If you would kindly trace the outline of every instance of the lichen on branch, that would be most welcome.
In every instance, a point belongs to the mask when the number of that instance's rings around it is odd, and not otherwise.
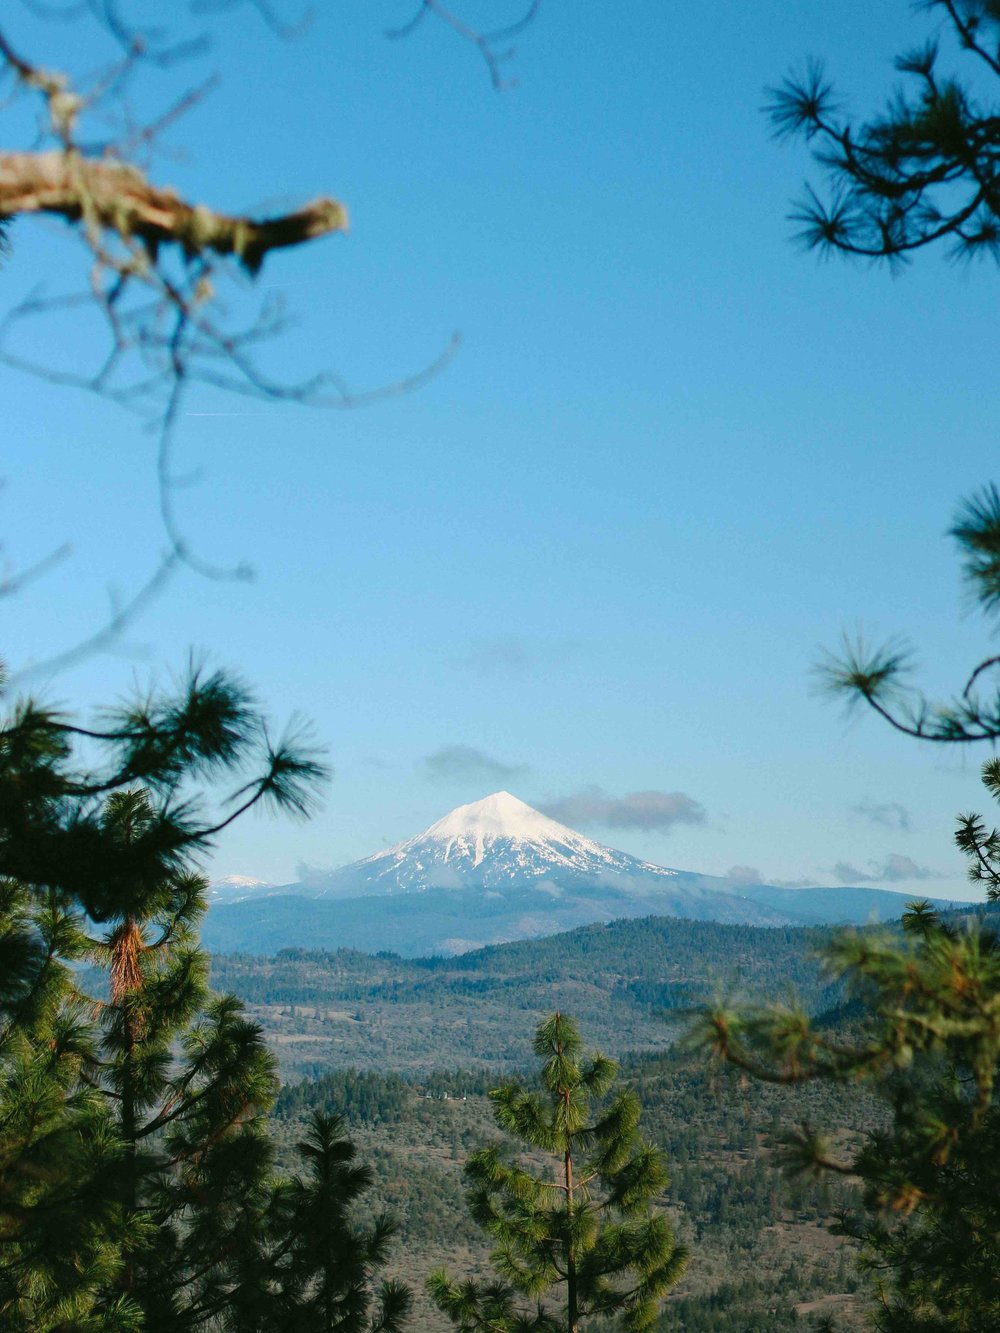
[[[216,212],[204,205],[187,203],[174,190],[153,185],[135,164],[105,159],[93,160],[72,151],[55,150],[44,152],[0,152],[0,214],[10,218],[24,214],[47,213],[117,233],[125,242],[138,238],[153,257],[163,243],[176,243],[189,258],[209,252],[235,256],[249,272],[257,272],[269,251],[291,247],[347,228],[346,208],[331,198],[320,197],[294,212],[258,220]]]

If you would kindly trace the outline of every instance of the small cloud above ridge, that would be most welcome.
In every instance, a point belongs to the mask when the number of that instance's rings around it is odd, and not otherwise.
[[[796,889],[819,887],[813,877],[801,877],[790,879],[766,876],[756,867],[745,865],[735,865],[726,872],[725,878],[738,887],[750,888],[759,886],[773,888]]]
[[[435,782],[487,783],[499,786],[525,776],[531,771],[528,765],[508,764],[474,747],[463,744],[450,744],[442,747],[420,760],[426,778]]]
[[[542,671],[551,665],[561,663],[578,652],[579,644],[576,640],[551,641],[510,634],[476,639],[450,660],[453,668],[484,677],[521,677]]]
[[[726,873],[726,878],[735,884],[743,886],[756,886],[764,883],[760,870],[756,867],[745,865],[733,865]]]
[[[614,797],[598,786],[591,786],[577,793],[538,804],[539,811],[570,827],[596,824],[611,828],[630,829],[665,833],[678,824],[697,825],[706,823],[707,814],[701,803],[685,793],[651,790],[632,792],[622,797]]]
[[[520,674],[533,665],[535,656],[527,640],[516,636],[497,636],[492,638],[476,640],[466,652],[454,659],[453,664],[456,668],[484,676],[493,675]]]
[[[870,869],[866,871],[846,861],[839,861],[832,867],[832,873],[839,883],[846,885],[859,882],[894,883],[909,881],[919,881],[937,878],[937,873],[929,867],[919,865],[910,857],[897,853],[891,853],[882,862],[870,861]]]
[[[851,807],[851,811],[877,825],[901,831],[909,831],[911,827],[909,811],[899,802],[875,802],[865,799]]]

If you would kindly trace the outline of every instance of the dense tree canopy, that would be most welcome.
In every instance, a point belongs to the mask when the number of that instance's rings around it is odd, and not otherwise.
[[[314,752],[294,739],[273,743],[248,691],[230,676],[194,671],[174,697],[148,697],[109,713],[98,728],[84,728],[28,699],[13,705],[0,727],[0,1323],[25,1333],[69,1328],[129,1333],[209,1328],[244,1333],[284,1328],[395,1333],[409,1305],[405,1288],[374,1283],[393,1229],[385,1218],[371,1231],[353,1225],[349,1210],[370,1179],[334,1123],[319,1119],[298,1148],[307,1173],[286,1183],[277,1177],[265,1119],[278,1087],[261,1031],[234,997],[210,992],[207,959],[197,939],[208,886],[195,864],[219,830],[256,805],[304,814],[326,769]]]

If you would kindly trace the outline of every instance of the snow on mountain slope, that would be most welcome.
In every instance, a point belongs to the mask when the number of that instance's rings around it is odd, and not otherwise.
[[[882,890],[846,889],[785,890],[765,885],[746,886],[691,871],[668,869],[604,846],[551,819],[504,791],[459,807],[421,833],[379,853],[330,873],[311,872],[304,882],[279,887],[253,886],[238,880],[229,888],[240,901],[214,901],[202,936],[215,951],[244,950],[265,953],[278,948],[392,950],[404,956],[458,953],[489,944],[554,934],[592,923],[647,916],[665,916],[761,926],[899,918],[906,896]]]
[[[673,878],[676,873],[598,843],[553,820],[503,790],[474,803],[457,807],[422,833],[328,875],[317,893],[319,897],[418,891],[422,889],[472,887],[491,889],[545,879],[585,878],[598,883],[620,882],[624,877]]]
[[[268,882],[241,874],[231,874],[210,882],[209,899],[214,902],[234,902],[249,897],[258,896],[272,887]]]

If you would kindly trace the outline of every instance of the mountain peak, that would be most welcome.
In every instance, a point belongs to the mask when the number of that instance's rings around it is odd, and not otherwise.
[[[555,838],[561,842],[568,830],[503,789],[478,801],[458,806],[427,829],[423,837],[443,841],[470,838],[474,840],[501,838],[522,841],[549,841]]]
[[[405,892],[429,888],[473,887],[490,890],[562,878],[595,881],[639,875],[670,876],[674,873],[604,846],[554,820],[503,789],[477,801],[456,807],[420,834],[334,873],[330,887],[321,892],[357,891],[360,883],[366,892]]]

